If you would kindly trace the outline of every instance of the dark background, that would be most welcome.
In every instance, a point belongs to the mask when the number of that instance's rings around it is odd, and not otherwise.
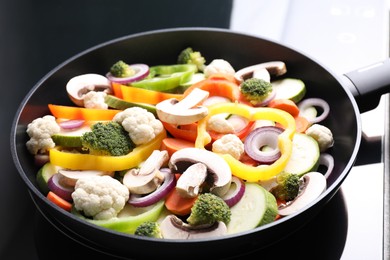
[[[232,1],[210,0],[184,1],[180,0],[166,1],[145,0],[141,1],[121,0],[64,0],[0,0],[0,90],[0,116],[1,120],[0,159],[1,163],[0,180],[0,256],[8,247],[7,242],[15,240],[10,238],[20,235],[23,228],[23,218],[32,214],[34,207],[25,187],[13,163],[10,151],[10,141],[9,137],[13,119],[20,103],[34,85],[51,70],[64,61],[76,54],[97,44],[119,37],[134,33],[151,30],[178,27],[208,27],[229,28],[232,5]]]

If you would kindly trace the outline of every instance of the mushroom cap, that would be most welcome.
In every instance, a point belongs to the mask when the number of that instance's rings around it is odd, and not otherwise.
[[[236,72],[234,76],[237,82],[241,83],[247,78],[252,77],[255,71],[259,71],[264,68],[269,72],[269,74],[277,76],[283,75],[287,71],[285,63],[281,61],[269,61],[271,62],[266,62],[246,67]]]
[[[80,106],[84,106],[84,100],[83,102],[84,95],[90,91],[104,91],[111,94],[111,84],[109,80],[104,76],[99,74],[89,73],[88,74],[84,74],[76,76],[72,78],[67,82],[66,87],[67,92],[69,97],[76,105]]]
[[[195,239],[220,236],[227,234],[227,228],[225,223],[220,221],[210,225],[192,226],[182,221],[181,219],[174,215],[169,215],[164,218],[160,224],[160,228],[164,239]]]
[[[325,176],[321,173],[317,172],[307,172],[303,177],[303,188],[295,199],[285,206],[279,207],[278,211],[279,215],[284,216],[290,215],[300,210],[308,205],[322,194],[326,189],[327,183],[326,185],[326,180]]]
[[[115,172],[110,172],[95,170],[75,170],[61,169],[57,171],[60,177],[60,182],[70,186],[74,187],[77,181],[82,178],[85,178],[93,176],[99,176],[108,175],[112,177],[113,177],[114,173]]]
[[[168,163],[169,167],[173,173],[182,173],[186,171],[190,166],[197,163],[201,163],[207,166],[207,174],[206,181],[210,187],[210,192],[220,196],[223,196],[229,190],[232,178],[231,170],[229,166],[225,160],[217,154],[207,150],[193,147],[187,147],[179,150],[173,153]]]

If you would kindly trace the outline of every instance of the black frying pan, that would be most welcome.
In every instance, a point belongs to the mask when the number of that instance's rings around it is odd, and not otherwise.
[[[354,164],[356,159],[362,138],[360,117],[360,113],[375,108],[382,94],[387,92],[390,81],[390,63],[386,61],[371,68],[342,75],[336,75],[309,57],[293,49],[268,40],[223,29],[205,28],[176,28],[136,34],[113,40],[87,50],[61,64],[50,72],[35,85],[22,102],[15,117],[11,134],[11,148],[14,162],[31,195],[33,201],[44,216],[57,228],[71,238],[87,246],[119,257],[130,258],[144,258],[161,255],[169,256],[169,258],[204,257],[206,251],[220,258],[232,257],[265,247],[283,238],[300,228],[319,212],[324,205],[335,195]],[[49,113],[47,106],[48,102],[56,104],[72,105],[65,91],[65,83],[75,75],[94,72],[104,75],[109,67],[119,59],[134,62],[142,62],[150,65],[175,64],[177,55],[181,50],[189,46],[200,51],[208,61],[217,58],[222,58],[228,61],[237,69],[267,61],[280,60],[285,62],[288,70],[284,76],[302,79],[307,87],[307,97],[321,97],[330,104],[331,112],[324,123],[332,130],[335,141],[334,147],[330,150],[335,160],[335,167],[328,181],[328,188],[322,195],[302,211],[273,223],[245,232],[218,238],[186,241],[180,240],[159,240],[132,236],[98,227],[86,222],[71,214],[60,209],[49,202],[39,190],[35,178],[38,168],[34,165],[32,157],[24,147],[28,137],[25,131],[28,124],[34,119]]]

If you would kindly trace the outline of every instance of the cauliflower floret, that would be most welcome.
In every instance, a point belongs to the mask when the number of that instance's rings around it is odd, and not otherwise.
[[[128,188],[119,181],[107,175],[102,176],[94,176],[86,178],[82,178],[77,181],[75,186],[75,190],[71,195],[73,200],[74,206],[78,211],[82,211],[87,216],[97,220],[107,220],[116,217],[119,212],[125,207],[130,195]]]
[[[89,92],[85,94],[83,98],[84,106],[85,108],[102,109],[108,109],[108,105],[105,103],[105,99],[107,95],[107,93],[102,91],[89,91]]]
[[[229,121],[222,117],[218,115],[215,115],[210,117],[207,123],[207,129],[210,130],[220,133],[227,134],[233,133],[234,131],[235,130],[233,126]]]
[[[54,116],[47,115],[42,117],[34,119],[31,123],[28,124],[26,131],[30,138],[26,143],[27,148],[31,154],[45,153],[48,149],[53,148],[55,144],[51,137],[53,135],[60,132],[61,128],[57,123]]]
[[[329,148],[333,146],[334,142],[333,135],[330,129],[325,126],[318,124],[314,124],[308,128],[305,132],[308,135],[312,137],[318,142],[321,153],[322,152]]]
[[[117,113],[112,120],[121,123],[125,130],[128,132],[131,139],[136,145],[139,145],[147,143],[154,139],[154,138],[164,130],[163,126],[160,120],[156,119],[154,115],[150,112],[143,108],[139,107],[133,107],[125,109],[124,111]]]
[[[214,59],[213,61],[204,68],[204,74],[206,78],[210,77],[212,75],[222,73],[222,74],[226,74],[234,76],[235,72],[234,68],[232,67],[230,63],[223,59]]]
[[[225,135],[219,139],[213,142],[212,147],[212,151],[216,153],[226,154],[230,154],[233,157],[238,160],[241,157],[244,152],[244,145],[242,141],[236,135],[232,134],[227,134]]]

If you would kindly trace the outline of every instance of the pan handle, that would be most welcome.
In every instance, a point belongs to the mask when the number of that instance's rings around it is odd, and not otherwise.
[[[365,112],[373,109],[378,106],[381,96],[386,93],[390,93],[390,59],[380,62],[343,74],[350,81],[347,85],[350,90],[355,98],[357,103],[359,107],[360,112]]]

